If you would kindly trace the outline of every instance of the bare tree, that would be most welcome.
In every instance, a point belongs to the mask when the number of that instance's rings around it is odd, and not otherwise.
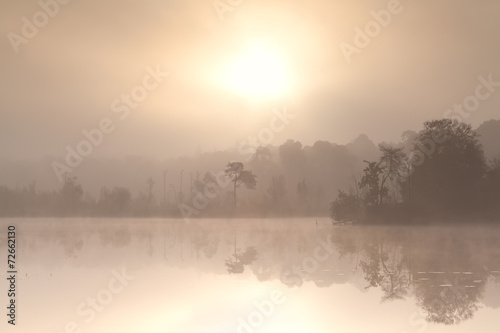
[[[166,208],[166,176],[168,172],[169,171],[165,170],[163,172],[163,204]]]

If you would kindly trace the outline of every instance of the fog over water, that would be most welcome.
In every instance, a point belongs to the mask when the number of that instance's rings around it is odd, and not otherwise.
[[[222,220],[202,220],[186,223],[181,220],[49,219],[15,220],[8,221],[17,225],[23,240],[18,249],[23,266],[19,273],[19,285],[23,291],[18,298],[25,320],[20,318],[18,331],[60,332],[70,320],[87,332],[123,331],[134,332],[141,329],[148,332],[246,332],[238,326],[256,311],[255,301],[264,304],[277,294],[279,302],[267,308],[270,313],[257,330],[264,332],[323,332],[339,330],[343,332],[379,331],[416,332],[424,328],[429,332],[470,332],[472,327],[481,327],[482,332],[496,332],[500,307],[500,229],[479,227],[332,227],[328,219]],[[91,298],[101,311],[94,310]],[[5,228],[8,222],[1,220],[1,227]],[[3,239],[0,250],[6,250]]]

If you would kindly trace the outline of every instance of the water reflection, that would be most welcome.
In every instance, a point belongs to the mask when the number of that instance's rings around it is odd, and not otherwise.
[[[449,324],[456,324],[473,317],[478,308],[484,293],[486,284],[491,276],[498,280],[498,272],[492,268],[499,265],[500,244],[497,232],[473,228],[432,228],[352,228],[336,230],[331,238],[341,253],[359,257],[359,265],[368,284],[366,288],[378,287],[383,291],[382,302],[399,299],[404,299],[413,293],[419,305],[427,314],[426,319],[430,322]]]
[[[225,260],[225,264],[229,273],[236,274],[244,272],[244,267],[252,264],[257,258],[257,250],[253,247],[247,247],[243,253],[240,249],[236,248],[236,243],[235,245],[234,254],[230,257]]]
[[[305,290],[311,287],[328,289],[335,285],[347,285],[355,287],[362,296],[373,290],[377,291],[380,303],[404,302],[417,304],[428,323],[452,325],[472,319],[481,307],[496,309],[500,308],[500,228],[461,227],[376,227],[332,226],[328,220],[315,221],[297,220],[194,220],[189,223],[179,220],[62,220],[38,219],[16,222],[23,231],[20,246],[27,276],[42,277],[57,276],[59,270],[65,267],[72,270],[123,265],[138,272],[159,266],[181,270],[194,269],[199,272],[236,279],[253,277],[262,282],[276,282],[288,290]],[[43,273],[30,271],[35,264],[43,267]]]

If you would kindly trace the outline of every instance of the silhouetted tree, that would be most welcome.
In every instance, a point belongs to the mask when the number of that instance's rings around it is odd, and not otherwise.
[[[309,212],[309,190],[305,180],[304,178],[303,180],[298,182],[297,186],[297,190],[298,204],[299,212],[308,214]]]
[[[279,147],[279,155],[282,163],[286,165],[292,166],[300,169],[304,156],[302,150],[302,144],[298,141],[291,140],[287,140],[284,144]]]
[[[163,206],[166,207],[166,176],[168,172],[167,170],[163,170],[162,172],[163,176]]]
[[[272,158],[272,154],[269,148],[264,146],[260,146],[258,147],[257,147],[255,152],[252,158],[253,161],[257,161],[261,163],[266,161],[270,161]]]
[[[484,174],[485,166],[484,154],[477,135],[472,129],[471,125],[448,119],[424,122],[424,128],[418,135],[415,142],[414,157],[415,170],[413,175],[415,198],[421,206],[448,212],[458,212],[471,211],[474,201],[475,187],[479,182]]]
[[[299,200],[299,202],[304,203],[308,202],[307,201],[308,193],[308,188],[304,178],[303,180],[298,183],[297,186],[297,193]]]
[[[147,187],[147,192],[148,202],[151,204],[153,200],[153,188],[155,183],[152,178],[151,176],[146,183],[147,183],[148,189]]]
[[[63,184],[60,192],[62,207],[62,212],[71,214],[76,213],[81,203],[83,195],[83,190],[82,186],[78,182],[77,176],[71,177],[65,176]]]
[[[331,216],[335,223],[340,223],[349,222],[359,219],[362,209],[361,203],[359,201],[358,197],[353,193],[347,193],[339,189],[339,193],[336,199],[331,203],[330,210]]]
[[[500,148],[499,144],[500,140],[500,119],[494,120],[493,119],[484,122],[475,130],[479,135],[478,139],[481,143],[484,149],[485,157],[489,160],[497,158],[500,158]]]
[[[495,159],[488,165],[486,173],[478,189],[478,198],[480,199],[482,210],[484,214],[491,218],[496,219],[500,216],[500,159]]]
[[[105,215],[122,216],[129,212],[128,211],[130,207],[131,201],[131,195],[130,191],[126,188],[122,187],[115,187],[111,190],[105,187],[101,189],[100,198],[98,202],[99,207],[102,213],[107,214]]]
[[[284,199],[286,191],[285,188],[285,181],[284,177],[281,175],[279,176],[274,176],[273,175],[271,184],[267,191],[271,198],[273,205],[277,205],[281,204]]]
[[[226,176],[230,179],[233,184],[233,189],[234,207],[236,207],[236,190],[242,183],[248,189],[255,189],[257,183],[255,175],[249,170],[244,170],[244,164],[240,162],[229,162],[225,171]]]
[[[381,182],[381,176],[384,172],[384,169],[379,162],[373,162],[365,161],[368,165],[363,171],[363,176],[359,185],[360,189],[365,190],[364,199],[367,206],[378,206],[381,204],[383,196],[386,196],[388,191],[386,186]]]
[[[383,189],[385,188],[388,181],[392,181],[398,184],[403,175],[406,168],[406,163],[407,157],[403,147],[392,147],[385,145],[380,144],[379,147],[381,154],[380,161],[379,163],[383,170],[381,179],[380,184],[380,188]],[[383,205],[383,192],[382,189],[379,193],[379,205]]]

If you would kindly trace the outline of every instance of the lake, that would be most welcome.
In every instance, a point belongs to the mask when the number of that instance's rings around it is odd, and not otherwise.
[[[393,333],[500,332],[500,227],[466,226],[387,227],[333,226],[328,218],[278,219],[202,219],[189,221],[156,219],[16,219],[0,219],[0,292],[3,311],[0,331],[52,333],[69,332],[130,332],[277,333],[376,332]],[[9,225],[16,226],[16,327],[7,324],[9,277],[7,265],[7,230]]]

